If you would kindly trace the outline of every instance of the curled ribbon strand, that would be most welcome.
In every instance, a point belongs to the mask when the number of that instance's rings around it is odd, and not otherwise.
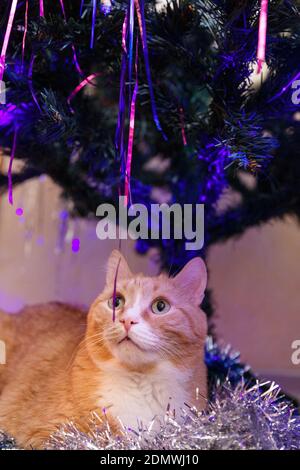
[[[93,86],[92,80],[98,76],[102,75],[100,74],[102,73],[98,72],[90,75],[80,82],[76,87],[71,93],[67,99],[67,102],[72,113],[74,113],[74,110],[71,105],[71,102],[73,99],[78,93],[83,88],[88,84],[92,84]]]

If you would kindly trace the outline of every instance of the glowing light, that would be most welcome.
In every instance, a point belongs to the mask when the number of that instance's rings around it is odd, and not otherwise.
[[[22,216],[24,212],[22,208],[20,207],[18,208],[17,208],[15,212],[18,217]]]
[[[76,253],[80,251],[80,240],[76,238],[75,237],[72,241],[72,250],[75,254]]]

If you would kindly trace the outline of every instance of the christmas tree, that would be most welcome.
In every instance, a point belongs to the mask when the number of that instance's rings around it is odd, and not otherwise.
[[[157,189],[163,192],[169,203],[205,203],[205,252],[212,244],[243,233],[247,228],[287,214],[300,215],[299,112],[296,86],[299,75],[300,34],[298,1],[269,1],[266,48],[266,64],[257,76],[257,47],[261,3],[257,1],[172,1],[160,9],[155,1],[99,2],[62,0],[56,2],[20,1],[1,4],[1,38],[8,47],[2,58],[1,71],[6,90],[6,103],[1,105],[1,145],[12,158],[24,161],[23,170],[17,174],[2,175],[0,181],[2,192],[8,189],[11,201],[13,186],[41,174],[48,174],[62,189],[63,195],[73,202],[73,215],[84,217],[95,216],[97,206],[103,202],[116,202],[119,194],[128,191],[128,159],[132,157],[130,181],[130,200],[148,205],[157,199]],[[151,245],[160,248],[162,266],[174,272],[194,253],[184,251],[184,240],[151,240],[137,243],[137,249],[144,253]],[[228,187],[238,193],[239,204],[220,211],[218,202]],[[134,138],[129,136],[130,120],[134,116]],[[252,186],[245,177],[247,173],[252,176]],[[9,21],[13,26],[8,34]]]

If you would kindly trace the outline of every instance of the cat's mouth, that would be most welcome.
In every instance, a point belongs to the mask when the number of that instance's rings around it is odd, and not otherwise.
[[[135,346],[139,349],[142,349],[139,345],[132,340],[129,336],[125,336],[125,337],[121,339],[118,343],[118,345],[125,344],[123,343],[127,344],[125,343],[131,344]]]

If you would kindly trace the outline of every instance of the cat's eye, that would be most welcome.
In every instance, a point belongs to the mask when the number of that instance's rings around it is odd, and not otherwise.
[[[114,297],[113,295],[108,301],[108,304],[109,308],[113,309],[114,308],[118,309],[124,306],[125,302],[125,300],[123,296],[118,294]]]
[[[151,306],[152,312],[155,314],[163,314],[167,313],[170,309],[171,306],[170,305],[165,299],[159,298],[154,301]]]

